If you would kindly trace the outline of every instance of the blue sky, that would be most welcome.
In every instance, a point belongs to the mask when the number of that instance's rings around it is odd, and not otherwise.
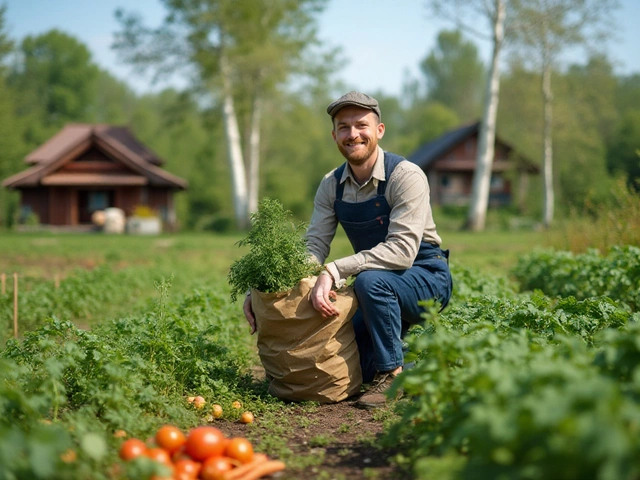
[[[450,23],[429,17],[424,0],[329,0],[328,7],[319,19],[320,37],[331,45],[341,47],[348,62],[337,75],[348,85],[366,92],[381,90],[390,95],[399,95],[405,76],[418,77],[420,62],[434,46],[438,32],[445,28],[453,28]],[[37,35],[54,28],[60,29],[76,37],[88,46],[98,64],[119,78],[124,79],[138,92],[160,88],[150,86],[148,79],[135,76],[129,67],[119,64],[110,48],[113,32],[119,29],[113,14],[118,7],[141,13],[148,25],[155,26],[161,23],[164,13],[160,0],[0,0],[7,5],[7,20],[10,36],[18,40],[27,35]],[[609,42],[608,52],[619,74],[640,73],[640,0],[620,0],[621,7],[615,16],[618,28],[615,38]],[[483,61],[488,62],[489,44],[473,39],[478,44]],[[579,63],[585,61],[585,55],[580,49],[570,53],[570,60]]]

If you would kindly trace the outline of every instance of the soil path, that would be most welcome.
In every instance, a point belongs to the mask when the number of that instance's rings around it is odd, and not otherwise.
[[[348,400],[337,404],[323,405],[312,408],[295,407],[288,415],[297,418],[298,426],[292,426],[285,435],[287,445],[296,458],[305,457],[310,464],[306,466],[295,465],[274,477],[282,480],[297,479],[350,480],[367,479],[410,480],[412,476],[399,470],[390,463],[390,458],[397,452],[387,449],[381,449],[374,441],[384,430],[384,421],[379,417],[384,417],[384,410],[368,411],[355,407],[355,401]],[[255,436],[256,431],[248,433],[246,425],[230,422],[219,427],[229,436]],[[258,418],[254,428],[260,429]]]

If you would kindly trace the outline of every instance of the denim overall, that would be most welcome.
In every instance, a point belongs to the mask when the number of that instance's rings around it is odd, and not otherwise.
[[[422,241],[412,267],[405,270],[365,270],[356,276],[354,287],[359,306],[352,320],[358,345],[364,383],[369,383],[377,371],[390,371],[404,364],[404,358],[402,338],[410,325],[421,322],[424,309],[417,303],[422,300],[437,299],[445,307],[450,299],[452,291],[452,280],[448,265],[449,250],[441,250],[438,245]],[[379,181],[376,196],[364,202],[348,203],[343,201],[344,184],[340,181],[347,163],[336,169],[335,176],[338,182],[334,207],[336,216],[346,233],[355,252],[369,249],[386,240],[391,209],[385,197],[386,181]],[[385,179],[389,179],[395,167],[404,159],[399,156],[384,152]]]

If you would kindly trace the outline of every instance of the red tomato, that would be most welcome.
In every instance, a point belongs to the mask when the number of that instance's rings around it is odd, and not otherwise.
[[[249,463],[253,458],[254,454],[254,450],[252,445],[250,441],[245,438],[240,437],[236,437],[229,440],[225,450],[225,456],[237,460],[242,463]]]
[[[177,460],[174,464],[174,474],[179,480],[196,479],[198,476],[202,467],[201,463],[194,461],[190,459],[182,458],[184,459]]]
[[[147,448],[146,444],[143,441],[136,438],[132,438],[123,442],[120,448],[119,453],[120,458],[124,460],[130,460],[139,456],[146,452]]]
[[[164,465],[171,466],[172,464],[171,458],[169,452],[168,452],[162,448],[153,447],[148,449],[142,454],[145,456],[155,461]]]
[[[185,452],[193,459],[197,461],[203,461],[210,457],[214,457],[221,456],[224,451],[226,443],[226,439],[223,433],[215,427],[207,426],[203,426],[192,429],[188,434],[185,446]]]
[[[208,458],[202,465],[202,469],[200,473],[200,480],[224,480],[225,473],[230,471],[234,466],[231,460],[228,458],[220,456]]]
[[[155,439],[157,445],[171,453],[176,451],[186,443],[186,437],[180,429],[171,425],[164,425],[156,432]]]

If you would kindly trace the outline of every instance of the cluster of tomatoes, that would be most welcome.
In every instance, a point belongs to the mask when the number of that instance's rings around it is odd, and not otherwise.
[[[251,474],[251,466],[255,464],[274,463],[261,454],[255,453],[251,442],[242,437],[228,438],[217,428],[210,426],[201,426],[192,429],[186,433],[174,425],[166,425],[157,430],[152,447],[139,439],[133,438],[123,441],[119,453],[121,459],[128,461],[141,456],[147,457],[168,467],[174,473],[166,480],[223,480],[251,478],[261,478]],[[242,473],[245,469],[249,476],[235,475]],[[164,477],[154,477],[159,479]]]

